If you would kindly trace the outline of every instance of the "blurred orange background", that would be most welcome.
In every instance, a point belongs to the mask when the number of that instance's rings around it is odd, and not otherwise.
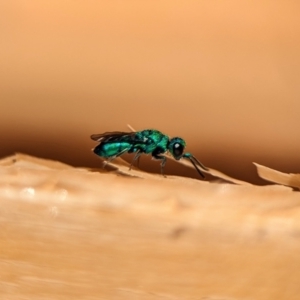
[[[89,139],[90,134],[108,131],[127,131],[126,124],[130,124],[138,130],[155,128],[171,136],[180,136],[186,139],[188,145],[187,149],[206,165],[241,179],[259,183],[252,161],[286,172],[300,172],[299,139],[300,83],[300,1],[268,1],[252,2],[236,1],[7,1],[1,0],[0,5],[0,59],[1,73],[0,88],[1,110],[0,126],[2,146],[0,150],[0,156],[9,155],[17,151],[48,158],[57,159],[76,166],[100,167],[100,163],[90,150],[95,144]],[[196,172],[170,162],[166,167],[166,173],[183,174],[197,177]],[[140,165],[145,170],[159,172],[159,164],[143,158]]]

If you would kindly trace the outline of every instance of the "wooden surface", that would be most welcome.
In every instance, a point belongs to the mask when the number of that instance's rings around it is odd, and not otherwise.
[[[247,299],[299,299],[300,287],[300,194],[287,187],[271,186],[236,185],[224,183],[214,183],[178,177],[164,177],[133,171],[127,177],[118,172],[110,173],[78,169],[62,164],[19,155],[2,160],[0,164],[0,299],[208,299],[212,300]]]

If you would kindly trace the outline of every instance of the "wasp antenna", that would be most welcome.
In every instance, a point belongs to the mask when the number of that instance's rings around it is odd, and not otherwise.
[[[203,165],[200,161],[193,156],[190,157],[204,170],[207,171],[209,171],[209,169]]]
[[[194,157],[188,157],[191,162],[199,174],[202,178],[205,178],[204,174],[200,171],[196,164],[193,160],[192,158]]]

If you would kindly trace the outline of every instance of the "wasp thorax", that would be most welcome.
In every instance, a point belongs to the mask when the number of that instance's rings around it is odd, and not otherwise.
[[[169,147],[168,147],[170,152],[173,156],[174,158],[178,160],[179,159],[182,157],[185,146],[186,145],[184,140],[182,138],[176,137],[177,138],[173,138],[170,140]]]

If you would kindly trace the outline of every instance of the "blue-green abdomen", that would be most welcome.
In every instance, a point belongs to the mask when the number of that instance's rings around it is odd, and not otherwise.
[[[110,142],[106,143],[101,143],[93,149],[94,153],[102,157],[107,158],[111,157],[118,156],[129,150],[131,148],[131,144],[127,142]]]

